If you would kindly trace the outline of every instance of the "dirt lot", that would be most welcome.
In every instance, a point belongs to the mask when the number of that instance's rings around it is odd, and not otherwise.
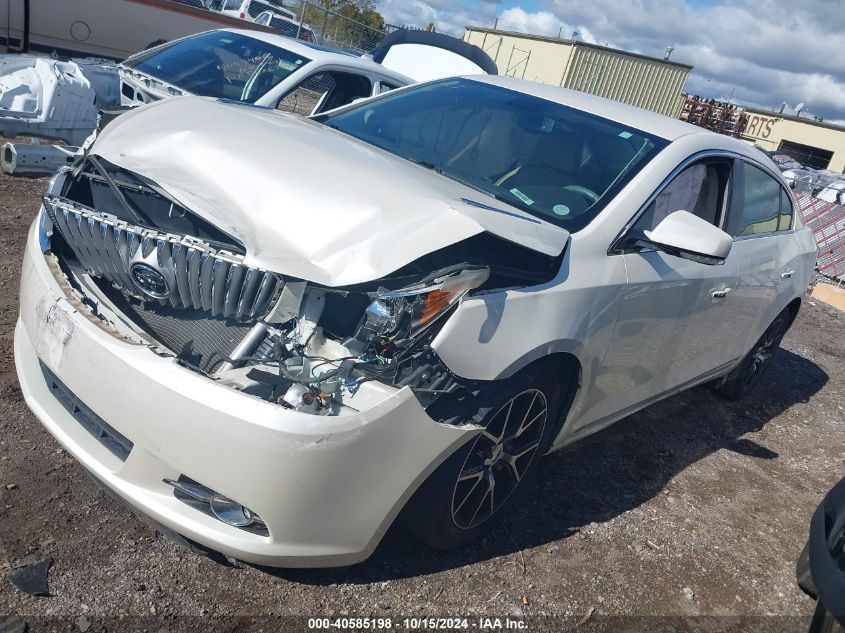
[[[27,410],[15,379],[11,338],[17,314],[18,270],[26,232],[46,180],[0,178],[0,576],[0,621],[15,613],[37,631],[60,618],[73,629],[128,628],[127,622],[142,618],[153,629],[180,630],[191,624],[210,630],[280,629],[279,620],[255,620],[264,616],[377,615],[382,617],[480,615],[521,617],[533,628],[572,627],[589,613],[588,627],[636,620],[610,620],[608,615],[714,616],[715,628],[746,629],[769,623],[776,629],[804,630],[814,605],[794,584],[794,564],[806,537],[810,515],[826,490],[845,473],[844,405],[845,315],[822,304],[805,306],[755,399],[729,404],[698,388],[650,408],[589,439],[544,459],[528,501],[482,542],[454,554],[433,553],[397,529],[391,531],[370,561],[352,568],[316,571],[266,570],[238,563],[228,567],[192,554],[150,530],[119,503],[102,493]],[[4,579],[11,570],[49,555],[56,559],[50,574],[51,598],[35,598],[23,594]],[[109,626],[102,616],[130,618],[120,626]],[[792,617],[742,620],[732,616],[773,616]],[[566,620],[544,620],[545,615],[568,616]]]

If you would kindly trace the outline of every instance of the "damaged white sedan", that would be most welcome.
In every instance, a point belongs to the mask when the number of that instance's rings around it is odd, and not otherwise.
[[[45,426],[98,480],[156,523],[196,543],[245,561],[280,566],[350,565],[369,556],[397,515],[433,547],[454,547],[477,537],[529,488],[522,483],[540,455],[591,433],[667,395],[708,380],[727,397],[740,397],[760,378],[800,305],[814,264],[815,246],[774,163],[742,142],[614,102],[511,78],[486,77],[443,80],[401,89],[310,121],[255,106],[191,97],[171,99],[130,112],[105,128],[81,162],[54,177],[28,239],[14,352],[25,400]]]

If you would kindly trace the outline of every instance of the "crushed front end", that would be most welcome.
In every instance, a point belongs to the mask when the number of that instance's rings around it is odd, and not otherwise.
[[[472,387],[471,382],[458,380],[440,363],[429,346],[438,322],[470,291],[483,285],[490,278],[487,266],[466,262],[450,265],[435,261],[403,267],[388,279],[341,288],[324,287],[247,264],[244,244],[187,210],[151,182],[92,155],[75,169],[61,171],[44,197],[40,230],[65,277],[90,307],[92,314],[119,331],[127,329],[159,354],[232,389],[295,411],[327,416],[350,415],[366,409],[400,387],[412,386],[425,406],[441,395]]]
[[[16,366],[26,401],[45,426],[96,478],[151,520],[207,547],[250,562],[284,566],[348,565],[366,558],[416,487],[438,464],[479,431],[472,422],[434,420],[424,409],[442,395],[459,393],[467,385],[449,373],[428,346],[435,324],[470,290],[484,283],[489,273],[484,266],[448,267],[432,275],[405,269],[391,287],[328,288],[249,265],[245,245],[168,197],[156,184],[92,156],[72,169],[64,169],[52,180],[40,214],[30,233],[22,271],[20,316],[15,337]]]

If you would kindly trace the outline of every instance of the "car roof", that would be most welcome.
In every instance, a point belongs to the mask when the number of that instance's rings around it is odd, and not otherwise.
[[[713,136],[718,148],[736,150],[736,143],[745,146],[742,142],[655,112],[609,99],[561,87],[534,82],[508,76],[479,75],[466,78],[531,95],[583,111],[636,128],[650,134],[671,141],[690,134],[704,134]],[[726,145],[721,141],[727,141]]]
[[[325,63],[335,63],[365,71],[373,72],[393,78],[404,84],[414,83],[412,79],[401,74],[394,72],[370,59],[319,45],[311,44],[277,34],[262,31],[242,29],[219,29],[220,31],[236,33],[245,36],[254,38],[290,51],[316,62]]]

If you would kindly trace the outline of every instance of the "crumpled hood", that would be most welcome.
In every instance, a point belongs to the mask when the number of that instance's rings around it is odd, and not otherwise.
[[[181,204],[243,242],[247,250],[245,263],[332,287],[376,280],[424,255],[485,231],[555,257],[561,252],[569,235],[566,231],[423,168],[312,121],[264,109],[193,97],[180,97],[154,103],[120,116],[101,133],[89,152],[153,181]],[[462,197],[493,208],[485,208],[460,202]]]

